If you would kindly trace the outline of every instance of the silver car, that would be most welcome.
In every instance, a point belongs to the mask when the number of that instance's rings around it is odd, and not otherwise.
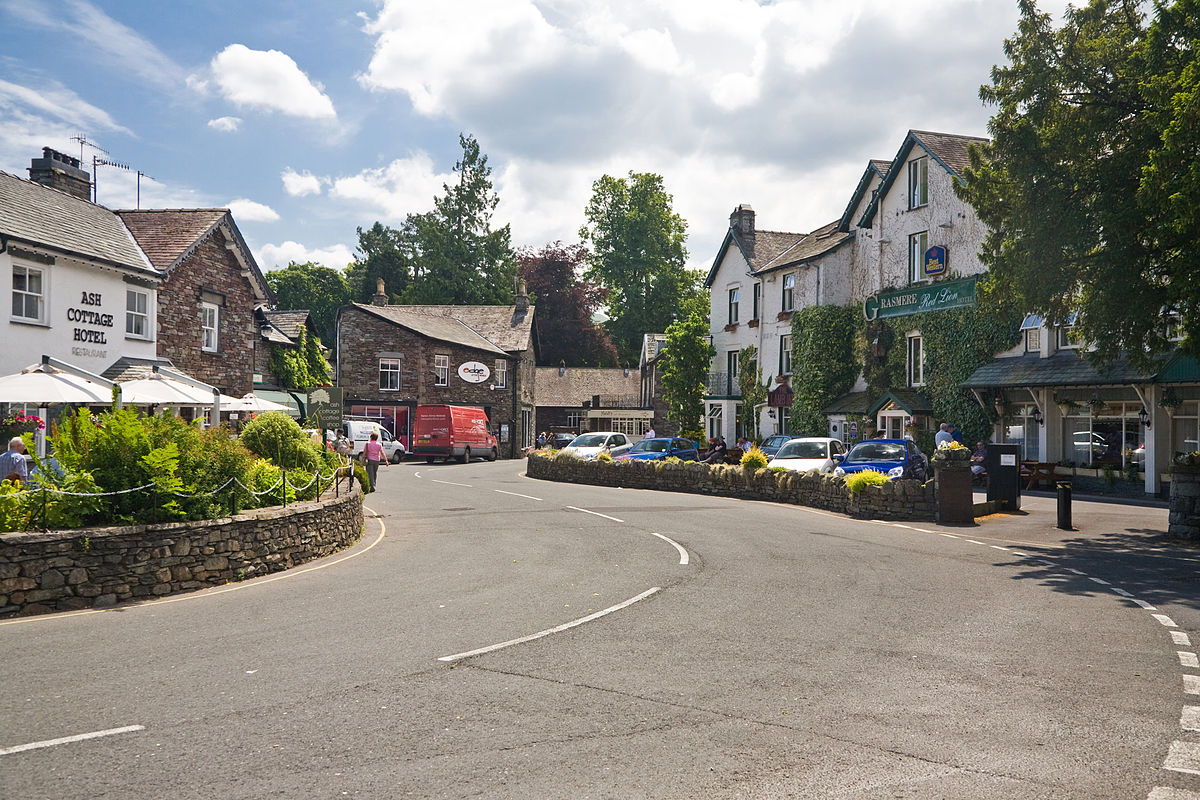
[[[634,444],[625,434],[616,432],[592,432],[579,435],[566,447],[562,451],[584,459],[593,460],[603,451],[614,457],[626,453]]]

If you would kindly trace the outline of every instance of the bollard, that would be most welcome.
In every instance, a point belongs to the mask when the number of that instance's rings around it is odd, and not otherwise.
[[[1057,513],[1058,517],[1057,528],[1064,530],[1073,530],[1072,522],[1071,503],[1071,497],[1072,489],[1070,481],[1061,481],[1057,483]]]

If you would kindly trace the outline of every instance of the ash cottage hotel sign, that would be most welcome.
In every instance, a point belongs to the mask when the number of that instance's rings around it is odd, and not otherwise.
[[[863,303],[864,317],[869,321],[885,318],[899,317],[928,312],[973,306],[975,302],[977,276],[963,280],[950,282],[940,282],[899,291],[882,293],[868,297]]]

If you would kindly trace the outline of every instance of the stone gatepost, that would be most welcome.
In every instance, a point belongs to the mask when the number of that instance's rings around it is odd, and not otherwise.
[[[974,501],[971,483],[971,474],[968,461],[968,466],[955,465],[935,469],[936,503],[936,521],[940,524],[974,524]]]
[[[1176,464],[1172,466],[1168,534],[1174,537],[1193,540],[1200,540],[1200,466],[1188,466]]]

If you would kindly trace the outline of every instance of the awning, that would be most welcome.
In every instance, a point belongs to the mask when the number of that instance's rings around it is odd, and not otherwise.
[[[1044,359],[1035,354],[1005,358],[997,358],[977,369],[960,387],[967,389],[1056,387],[1061,386],[1119,386],[1148,383],[1155,379],[1153,375],[1132,366],[1126,358],[1121,358],[1101,369],[1074,351],[1062,351]]]
[[[287,413],[291,416],[298,419],[304,417],[304,410],[302,404],[292,392],[261,389],[256,389],[253,393],[254,396],[276,403],[287,406]]]
[[[894,390],[885,393],[872,404],[867,411],[867,416],[874,416],[882,410],[886,410],[890,407],[904,411],[910,416],[933,413],[932,403],[927,395],[917,391],[899,390]]]

